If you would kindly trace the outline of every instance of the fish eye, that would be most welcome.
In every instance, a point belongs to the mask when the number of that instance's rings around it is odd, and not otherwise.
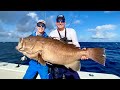
[[[31,40],[29,37],[29,42]]]

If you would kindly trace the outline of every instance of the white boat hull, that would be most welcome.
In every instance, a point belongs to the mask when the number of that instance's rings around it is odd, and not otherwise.
[[[28,65],[20,65],[20,67],[16,67],[17,65],[17,64],[2,62],[0,62],[0,79],[22,79],[28,67]],[[77,71],[81,79],[120,79],[120,77],[117,76],[112,74],[99,73],[89,72],[81,71]],[[38,74],[37,79],[40,79],[40,77]]]

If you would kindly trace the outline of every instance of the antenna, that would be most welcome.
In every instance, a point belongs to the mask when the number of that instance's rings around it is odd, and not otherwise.
[[[44,14],[45,16],[45,22],[46,20],[46,10]]]
[[[77,15],[77,17],[75,15],[71,15],[74,17],[72,17],[69,27],[75,18],[80,17],[80,15]],[[74,24],[73,27],[77,27],[77,24]]]
[[[74,14],[73,16],[72,14],[72,18],[68,27],[70,27],[70,26],[75,18]]]
[[[72,18],[68,27],[70,27],[71,24],[73,20],[73,18]]]

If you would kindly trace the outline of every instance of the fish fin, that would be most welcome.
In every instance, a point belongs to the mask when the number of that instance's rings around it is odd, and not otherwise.
[[[46,63],[43,59],[41,55],[38,53],[38,62],[42,64],[42,65],[46,65]]]
[[[75,71],[81,70],[80,69],[80,61],[75,61],[69,64],[66,64],[65,67],[70,68]]]
[[[99,63],[100,64],[101,64],[105,66],[105,62],[106,58],[105,53],[105,48],[87,48],[88,54],[88,58],[89,58]]]

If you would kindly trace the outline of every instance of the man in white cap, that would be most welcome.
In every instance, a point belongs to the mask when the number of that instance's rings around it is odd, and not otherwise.
[[[48,70],[48,66],[46,65],[44,66],[38,62],[36,60],[27,58],[27,59],[31,60],[29,62],[29,66],[23,78],[24,79],[35,79],[36,78],[36,74],[37,76],[39,72],[39,74],[41,79],[49,79]],[[48,36],[45,31],[46,25],[45,21],[43,20],[39,20],[37,23],[36,27],[37,31],[33,32],[31,35],[32,36],[39,36],[46,37],[47,39]]]

